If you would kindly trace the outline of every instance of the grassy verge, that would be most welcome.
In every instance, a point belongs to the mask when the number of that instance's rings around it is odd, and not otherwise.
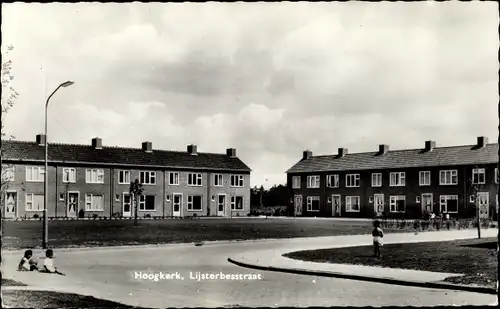
[[[498,277],[497,238],[486,238],[480,239],[400,244],[387,244],[382,249],[382,258],[373,258],[373,246],[365,246],[303,251],[299,251],[286,254],[284,256],[295,259],[317,262],[351,264],[419,270],[450,273],[465,274],[465,276],[454,276],[446,279],[446,281],[458,284],[475,284],[484,286],[495,287]]]
[[[284,238],[309,237],[365,234],[370,233],[373,224],[369,221],[337,221],[317,219],[305,220],[261,219],[243,219],[191,220],[141,220],[138,227],[134,227],[132,221],[124,220],[49,221],[49,242],[52,247],[101,246],[177,243],[223,240],[241,240],[271,238]],[[41,221],[28,221],[18,222],[4,222],[4,236],[2,240],[4,249],[27,248],[32,248],[41,246],[42,226]],[[412,231],[412,226],[401,229],[397,227],[387,228],[387,232],[407,232]]]
[[[130,306],[125,305],[88,296],[84,296],[76,294],[66,293],[62,293],[47,291],[12,290],[2,291],[2,302],[4,307],[9,308],[135,308]]]
[[[15,286],[26,286],[26,284],[9,279],[3,279],[2,277],[1,281],[1,285],[4,286],[10,286],[8,287]]]

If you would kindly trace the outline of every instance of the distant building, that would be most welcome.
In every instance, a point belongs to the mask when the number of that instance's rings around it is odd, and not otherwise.
[[[142,142],[142,148],[137,149],[103,146],[101,138],[94,138],[91,145],[49,144],[48,205],[48,217],[77,217],[84,212],[85,217],[95,214],[99,216],[134,216],[134,208],[129,192],[130,182],[138,178],[144,187],[144,194],[139,200],[138,217],[151,216],[183,217],[192,216],[246,216],[250,210],[250,168],[236,156],[236,150],[231,148],[222,154],[197,152],[197,145],[189,145],[186,152],[153,149],[151,142]],[[7,181],[2,208],[2,218],[32,217],[36,214],[43,215],[44,193],[44,181],[45,135],[37,135],[36,142],[10,141],[3,141],[2,176]]]
[[[496,217],[498,210],[498,197],[497,193],[498,179],[498,144],[488,144],[487,137],[478,137],[476,145],[445,147],[436,147],[435,141],[427,141],[423,149],[400,150],[390,151],[388,145],[380,145],[378,151],[373,152],[348,154],[348,150],[340,147],[336,155],[313,156],[309,150],[303,152],[303,158],[287,171],[287,181],[292,197],[295,214],[303,216],[346,217],[362,217],[367,218],[387,216],[392,217],[420,218],[427,213],[448,214],[452,217],[473,217],[476,213],[476,202],[480,205],[481,217]],[[476,188],[478,193],[478,201],[474,197]]]

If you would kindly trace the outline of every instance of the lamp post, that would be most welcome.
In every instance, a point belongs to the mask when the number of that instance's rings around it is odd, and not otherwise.
[[[48,243],[48,220],[47,216],[48,194],[48,153],[48,149],[47,126],[47,120],[48,108],[49,102],[52,96],[62,87],[66,87],[71,86],[74,82],[70,81],[66,81],[58,86],[50,95],[47,99],[45,107],[45,159],[44,182],[44,203],[43,226],[43,249],[47,249]]]

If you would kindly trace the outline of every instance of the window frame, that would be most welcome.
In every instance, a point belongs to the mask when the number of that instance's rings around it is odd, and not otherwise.
[[[404,195],[393,195],[389,197],[389,211],[392,213],[405,213],[406,211],[406,196]],[[399,200],[403,200],[404,202],[404,210],[402,211],[398,211],[397,208],[397,201]],[[394,210],[393,208],[394,205]]]
[[[104,184],[104,176],[105,174],[104,169],[94,168],[90,169],[86,169],[85,175],[85,179],[87,184]],[[95,181],[92,180],[93,173],[95,170]],[[102,175],[102,181],[99,181],[99,176]]]
[[[382,187],[383,184],[382,173],[372,173],[371,176],[371,186],[374,187]],[[376,179],[380,180],[379,183],[380,184],[376,184],[374,180],[378,180]],[[378,179],[377,177],[378,175]]]
[[[25,174],[26,180],[26,182],[44,182],[45,172],[45,167],[43,166],[26,166]],[[39,178],[41,179],[34,179],[33,176],[34,170],[35,168],[37,172],[37,176],[41,177]],[[31,173],[27,173],[30,169]],[[30,177],[27,176],[30,174]]]
[[[95,194],[87,193],[89,194],[85,194],[85,211],[96,212],[103,212],[104,210],[104,194]],[[101,199],[102,205],[101,203],[101,208],[93,208],[95,202],[93,198],[98,196],[102,198]],[[89,209],[88,204],[90,204],[90,208]],[[88,198],[90,198],[90,203],[88,199]]]
[[[458,170],[454,169],[456,170],[440,170],[439,173],[439,185],[448,186],[454,185],[458,185]],[[446,180],[446,174],[449,173],[450,173],[450,183],[447,183],[443,181]],[[457,182],[453,183],[453,177],[455,177],[456,181]],[[444,174],[444,178],[443,176]]]
[[[119,170],[118,173],[118,184],[130,184],[131,182],[131,171],[129,170]],[[123,174],[123,177],[124,181],[121,181],[122,176]],[[128,181],[127,179],[128,177]]]
[[[419,186],[431,186],[431,171],[419,171]],[[425,183],[425,175],[428,175],[428,183]]]
[[[348,212],[360,212],[361,207],[360,202],[360,196],[346,196],[346,206],[345,211]],[[352,206],[356,204],[353,204],[352,201],[353,199],[357,199],[358,210],[352,208]]]
[[[339,174],[330,174],[326,176],[326,186],[329,188],[339,188],[340,180]]]
[[[389,186],[392,187],[402,187],[406,186],[406,173],[404,172],[391,172],[390,175],[390,181]],[[395,176],[394,178],[392,177]]]
[[[355,188],[360,187],[360,174],[358,173],[354,173],[356,174],[346,174],[346,179],[345,187],[348,188]],[[351,178],[353,178],[354,176],[354,185],[350,184],[352,182],[348,180]],[[357,186],[356,184],[357,181]]]
[[[1,168],[2,170],[1,180],[7,182],[13,182],[15,181],[16,167],[15,165],[6,164],[2,164]]]
[[[170,186],[179,186],[180,184],[180,173],[178,172],[169,172],[168,175],[169,179],[168,182]]]
[[[157,175],[156,171],[140,171],[139,176],[140,183],[144,185],[150,185],[152,186],[157,184]],[[145,176],[148,175],[148,177]],[[145,181],[148,180],[148,182]]]
[[[203,196],[201,195],[187,195],[187,211],[192,212],[198,212],[203,211]],[[194,198],[196,197],[200,199],[200,209],[193,209],[194,203]]]
[[[224,183],[223,178],[223,174],[214,174],[213,177],[213,186],[218,187],[223,187]]]
[[[156,195],[152,194],[143,194],[139,196],[138,211],[143,212],[155,212],[156,210]],[[146,209],[147,197],[153,197],[153,209]],[[142,206],[142,210],[141,208]]]
[[[187,176],[187,186],[194,187],[199,187],[203,185],[203,177],[202,173],[188,173]]]
[[[230,177],[230,187],[237,188],[243,188],[244,186],[244,175],[240,174],[232,174]]]
[[[232,197],[231,195],[230,203],[231,211],[243,211],[244,209],[244,196],[237,195],[233,195]],[[241,209],[236,209],[237,202],[237,198],[241,198]]]
[[[439,208],[441,213],[448,213],[457,214],[458,212],[458,207],[459,209],[458,203],[459,199],[457,194],[449,194],[445,195],[440,195],[439,204],[440,208]],[[449,200],[456,200],[457,202],[457,210],[455,211],[449,211],[448,208],[447,201]],[[445,208],[445,211],[443,211],[443,208]],[[444,199],[444,204],[443,201],[443,197]]]
[[[320,175],[308,175],[307,178],[307,188],[311,188],[315,189],[320,188]]]
[[[486,172],[485,168],[473,168],[472,173],[472,184],[486,184]],[[475,182],[475,177],[477,174],[477,182]],[[482,174],[482,182],[480,181],[480,177]]]
[[[44,210],[44,194],[30,193],[26,193],[25,198],[25,212],[43,212]],[[35,198],[35,196],[41,196],[43,201],[41,209],[33,209]],[[27,205],[29,204],[27,203],[31,203],[31,209],[28,209]],[[31,196],[31,200],[29,202],[28,200],[28,196]]]
[[[301,187],[301,176],[292,176],[292,189],[300,189]]]
[[[320,204],[320,197],[318,196],[307,196],[306,201],[306,208],[307,212],[319,212],[321,207]],[[313,203],[313,201],[318,201],[318,209],[316,210],[312,209]]]
[[[76,168],[65,167],[63,168],[62,169],[62,183],[76,183]],[[68,179],[65,179],[66,173],[68,171],[69,171],[68,175]],[[70,176],[72,175],[73,177]]]

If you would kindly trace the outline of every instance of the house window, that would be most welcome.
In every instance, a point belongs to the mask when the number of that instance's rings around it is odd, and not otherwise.
[[[495,177],[494,182],[497,183],[499,182],[498,179],[499,181],[498,176],[498,168],[495,168]]]
[[[380,173],[372,173],[372,187],[381,187],[382,185],[382,174]]]
[[[327,175],[326,182],[327,187],[332,188],[338,188],[339,186],[339,175],[335,174],[336,175]]]
[[[431,172],[429,171],[420,171],[419,174],[419,185],[422,186],[427,186],[431,185]]]
[[[63,168],[63,183],[75,183],[76,181],[76,169],[74,168]]]
[[[141,195],[139,199],[139,211],[155,211],[155,196],[153,195]]]
[[[27,166],[26,169],[26,181],[29,182],[42,182],[44,181],[45,167],[29,166]]]
[[[443,213],[458,213],[458,195],[441,195],[440,198],[440,211]]]
[[[346,177],[346,187],[359,187],[360,185],[360,174],[347,174]]]
[[[312,175],[314,176],[308,176],[307,179],[307,188],[320,188],[320,176],[316,175]]]
[[[231,187],[243,187],[244,185],[244,179],[243,175],[231,175]]]
[[[301,187],[301,177],[299,176],[293,176],[292,179],[292,188],[295,189],[300,189]]]
[[[202,209],[202,196],[196,196],[188,195],[187,198],[187,207],[188,211],[201,211]]]
[[[92,183],[103,184],[104,182],[104,170],[102,169],[87,169],[86,172],[86,183]]]
[[[100,195],[86,194],[85,201],[85,210],[88,211],[103,211],[103,205],[104,199],[103,195]]]
[[[223,186],[223,175],[221,174],[214,174],[214,186],[221,187]]]
[[[360,210],[360,197],[358,196],[347,196],[346,199],[346,212],[359,212]]]
[[[390,212],[405,212],[405,196],[390,196]]]
[[[43,211],[44,209],[44,195],[42,194],[26,194],[26,199],[25,210],[28,211]]]
[[[477,169],[473,169],[472,174],[472,183],[475,184],[485,184],[485,170],[484,168],[481,168]]]
[[[130,171],[126,170],[120,170],[119,172],[119,176],[118,183],[121,184],[129,184],[131,183],[130,176]]]
[[[307,199],[307,211],[315,212],[319,212],[320,210],[320,198],[317,196],[308,196]]]
[[[231,199],[231,210],[243,210],[243,197],[241,196],[232,196]]]
[[[393,172],[395,173],[390,173],[390,186],[405,186],[405,172]]]
[[[456,185],[458,182],[458,171],[456,170],[441,170],[440,173],[440,185]]]
[[[200,173],[189,173],[188,176],[188,186],[201,186],[202,184],[202,174]]]
[[[169,184],[172,185],[179,185],[179,172],[169,172]]]
[[[156,185],[156,172],[152,171],[141,171],[140,174],[140,182],[141,184],[152,185]]]
[[[2,181],[15,181],[15,166],[13,165],[2,165],[2,178],[1,176]]]

